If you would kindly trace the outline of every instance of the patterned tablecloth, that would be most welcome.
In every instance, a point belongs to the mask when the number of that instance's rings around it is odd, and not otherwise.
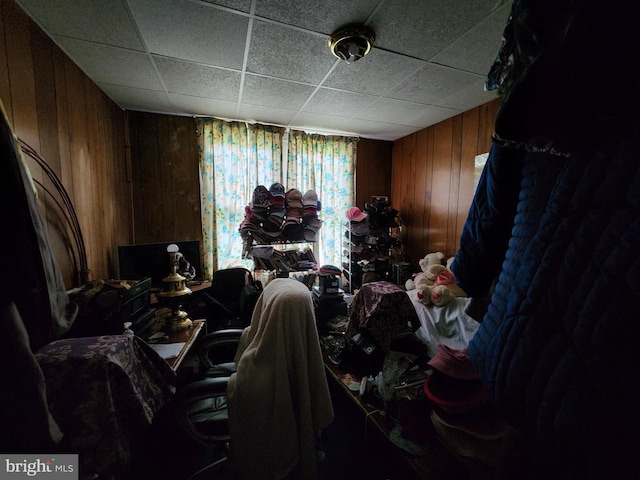
[[[37,352],[36,356],[45,376],[49,406],[51,412],[64,434],[62,446],[68,453],[78,453],[82,464],[98,473],[116,476],[128,468],[135,447],[139,445],[152,422],[154,416],[175,391],[175,374],[164,360],[142,340],[132,335],[115,335],[57,340],[50,343]]]
[[[346,337],[350,338],[361,330],[365,330],[374,338],[377,344],[385,353],[389,351],[391,340],[400,336],[413,333],[420,327],[420,322],[414,307],[406,292],[395,284],[385,281],[365,283],[355,296],[349,311],[350,319]]]

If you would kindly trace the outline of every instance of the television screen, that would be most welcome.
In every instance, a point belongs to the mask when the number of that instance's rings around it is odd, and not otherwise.
[[[199,282],[202,278],[200,241],[186,241],[182,242],[166,242],[118,246],[119,268],[119,280],[134,280],[151,277],[151,288],[160,290],[163,286],[162,280],[171,273],[169,257],[167,246],[175,243],[185,258],[195,269],[195,280]]]

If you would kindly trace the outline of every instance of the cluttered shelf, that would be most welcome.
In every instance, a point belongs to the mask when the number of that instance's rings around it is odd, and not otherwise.
[[[365,396],[350,388],[349,384],[353,377],[339,368],[330,358],[326,350],[323,354],[325,369],[329,382],[337,388],[361,413],[363,418],[365,435],[364,442],[381,452],[386,462],[392,465],[397,478],[421,480],[426,479],[433,480],[459,478],[467,478],[468,476],[464,468],[439,442],[430,429],[429,424],[424,416],[420,426],[424,427],[423,436],[424,441],[419,444],[420,451],[408,452],[395,444],[403,440],[397,435],[398,423],[385,409],[383,405],[375,405],[367,401]],[[404,441],[405,448],[417,447],[410,442]],[[401,405],[400,409],[410,408],[410,405]]]
[[[376,444],[376,455],[393,463],[394,472],[404,472],[396,478],[423,479],[446,478],[486,480],[493,475],[505,425],[495,414],[486,396],[486,391],[474,370],[466,353],[466,345],[478,325],[473,319],[464,317],[468,298],[453,298],[447,305],[423,304],[415,290],[407,291],[390,282],[365,283],[351,299],[346,316],[325,320],[318,317],[318,329],[324,353],[325,370],[337,398],[357,407],[352,415],[360,415],[364,421],[364,443]]]
[[[357,290],[364,283],[383,280],[392,281],[399,285],[404,283],[406,279],[400,276],[399,269],[408,269],[408,264],[403,261],[402,244],[402,222],[398,211],[391,206],[387,197],[372,197],[372,202],[365,204],[364,211],[355,206],[351,207],[347,210],[343,243],[343,254],[342,271],[346,282],[345,289],[350,292]]]

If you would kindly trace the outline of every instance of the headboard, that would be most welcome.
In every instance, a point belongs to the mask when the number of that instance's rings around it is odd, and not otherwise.
[[[32,159],[47,177],[51,183],[41,181],[32,174],[33,181],[47,195],[47,199],[54,204],[57,215],[63,215],[65,225],[57,225],[60,235],[73,265],[73,286],[78,286],[88,282],[90,274],[88,266],[84,240],[82,232],[74,206],[68,193],[59,177],[42,156],[22,139],[18,138],[18,142],[23,154]],[[44,221],[52,228],[51,215],[45,215]],[[30,162],[30,167],[34,164]]]

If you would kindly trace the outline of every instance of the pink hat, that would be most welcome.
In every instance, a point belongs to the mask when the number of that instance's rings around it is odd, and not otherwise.
[[[451,377],[463,380],[477,380],[478,376],[468,356],[467,349],[455,350],[443,344],[437,345],[437,353],[428,363],[433,368]]]
[[[351,207],[347,210],[346,215],[347,219],[348,219],[353,222],[358,222],[362,221],[367,218],[367,214],[366,214],[359,209],[360,208],[353,206],[355,207]]]

